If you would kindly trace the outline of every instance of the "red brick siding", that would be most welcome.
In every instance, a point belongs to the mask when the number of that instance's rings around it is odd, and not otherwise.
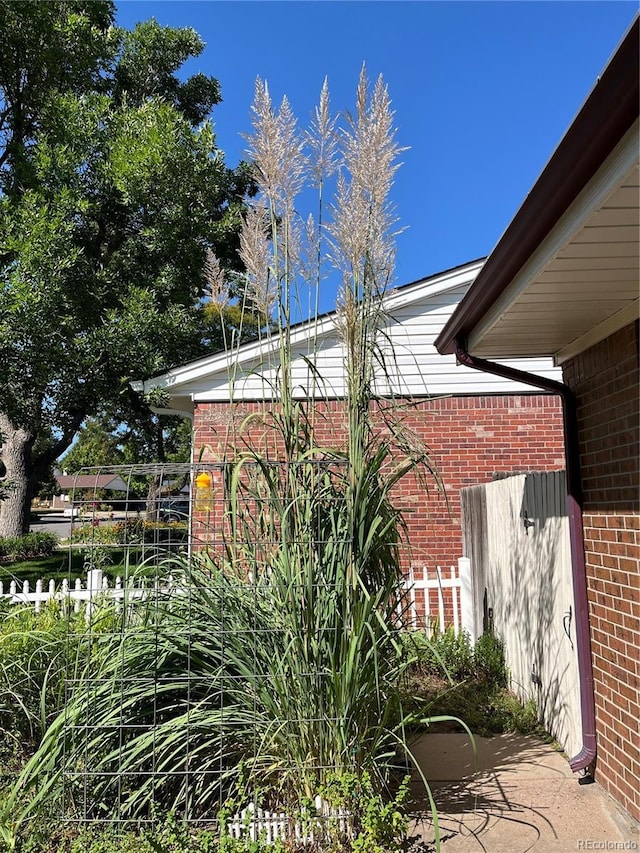
[[[410,475],[398,486],[396,505],[404,510],[408,533],[404,548],[406,561],[433,570],[438,564],[448,570],[462,554],[459,493],[462,487],[491,481],[495,473],[554,470],[564,468],[562,413],[559,397],[533,394],[513,396],[444,397],[421,401],[403,412],[404,424],[428,446],[446,491],[446,499],[432,480],[428,480],[428,491]],[[229,450],[234,443],[262,449],[272,458],[278,458],[279,448],[264,403],[242,403],[231,407],[225,403],[199,403],[195,413],[195,460],[217,462],[230,458]],[[345,441],[344,405],[339,401],[318,404],[315,415],[315,434],[317,444],[335,446]],[[451,595],[446,591],[446,618],[451,619]]]
[[[584,502],[583,516],[595,691],[598,750],[596,777],[635,819],[640,818],[640,470],[640,378],[638,368],[638,326],[636,322],[587,350],[564,366],[565,381],[577,394],[580,450],[583,478]]]

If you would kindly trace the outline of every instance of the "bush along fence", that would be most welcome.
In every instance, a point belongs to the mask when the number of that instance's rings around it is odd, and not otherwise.
[[[473,642],[473,609],[470,562],[468,558],[459,558],[457,566],[451,566],[447,576],[440,566],[431,571],[426,567],[411,566],[405,577],[405,618],[407,626],[415,630],[424,630],[430,634],[436,631],[442,633],[451,625],[456,634],[464,630]],[[132,600],[144,597],[152,591],[156,594],[177,590],[172,575],[163,580],[131,577],[124,581],[118,575],[112,585],[101,569],[88,570],[86,579],[77,578],[71,585],[66,578],[57,589],[54,580],[37,580],[33,590],[28,580],[22,581],[13,580],[7,585],[0,581],[0,599],[8,600],[12,604],[32,605],[38,613],[43,604],[51,600],[59,602],[66,611],[71,606],[76,614],[84,607],[87,620],[97,599],[111,600],[119,607],[124,600]]]

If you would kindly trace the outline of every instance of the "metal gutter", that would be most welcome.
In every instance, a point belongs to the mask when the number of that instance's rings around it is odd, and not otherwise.
[[[466,339],[488,310],[505,290],[519,271],[613,150],[638,117],[640,98],[639,72],[640,56],[639,16],[637,14],[626,34],[516,214],[488,258],[474,283],[436,339],[435,346],[441,354],[454,353],[456,339]]]
[[[505,378],[525,383],[560,396],[563,404],[567,497],[572,573],[576,623],[576,646],[579,676],[579,686],[582,723],[582,750],[568,762],[573,772],[583,771],[585,778],[592,778],[597,754],[594,686],[590,636],[582,512],[582,496],[576,403],[575,393],[563,383],[473,356],[467,351],[465,345],[457,338],[455,342],[457,359],[465,366]]]

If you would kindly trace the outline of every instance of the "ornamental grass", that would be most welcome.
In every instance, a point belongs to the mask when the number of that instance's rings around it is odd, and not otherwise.
[[[264,420],[275,437],[276,456],[250,445],[241,426],[226,438],[233,450],[219,460],[225,471],[225,513],[220,546],[169,559],[160,569],[180,580],[173,592],[153,595],[123,608],[117,630],[94,636],[91,666],[68,683],[69,698],[23,772],[4,811],[5,838],[42,803],[58,798],[66,812],[82,820],[152,820],[158,808],[192,821],[215,821],[220,808],[251,801],[297,813],[336,778],[366,777],[382,793],[400,783],[399,763],[407,759],[407,728],[417,720],[404,706],[399,687],[410,660],[399,637],[403,622],[402,573],[403,521],[393,502],[393,488],[409,472],[440,483],[427,449],[404,430],[391,396],[393,355],[385,338],[385,296],[392,281],[396,220],[388,198],[400,155],[387,88],[379,78],[371,91],[364,68],[357,89],[355,112],[341,123],[331,116],[326,82],[309,132],[301,134],[286,98],[276,110],[265,82],[257,80],[248,150],[259,193],[248,205],[240,247],[246,273],[234,286],[245,305],[273,318],[263,332]],[[344,352],[346,438],[334,447],[316,441],[316,402],[326,398],[315,333],[303,358],[307,372],[305,389],[295,385],[292,323],[304,308],[317,321],[318,291],[330,267],[340,283],[336,318]],[[296,209],[304,187],[309,184],[318,190],[318,215],[301,220]],[[384,424],[375,405],[377,384],[382,377],[387,393]],[[232,388],[242,383],[230,336],[230,380]],[[224,292],[219,263],[209,255],[208,276],[215,269],[216,292]],[[324,201],[331,185],[335,190],[332,204]],[[354,833],[363,816],[352,815]]]

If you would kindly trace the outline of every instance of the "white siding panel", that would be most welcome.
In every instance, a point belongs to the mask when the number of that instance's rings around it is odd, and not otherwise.
[[[466,292],[467,284],[407,305],[399,306],[390,318],[381,338],[381,351],[385,364],[377,369],[375,388],[377,394],[419,397],[459,394],[508,394],[535,390],[531,386],[512,382],[459,365],[454,356],[441,356],[435,348],[434,341]],[[235,364],[231,383],[226,372],[203,377],[184,388],[196,401],[248,400],[271,399],[278,384],[278,361],[276,353],[271,353],[263,364],[256,358],[250,365]],[[310,396],[336,398],[344,397],[344,354],[336,331],[323,336],[319,350],[314,360],[315,370],[310,370],[302,351],[294,357],[292,368],[293,383],[297,397]],[[553,379],[561,379],[561,371],[553,366],[551,359],[538,358],[506,362],[514,367]]]
[[[518,393],[535,390],[531,386],[512,382],[459,365],[454,356],[441,356],[435,348],[434,341],[466,292],[478,270],[461,283],[458,277],[454,287],[439,290],[430,284],[425,295],[409,299],[403,294],[393,294],[391,304],[396,307],[390,313],[380,341],[380,347],[386,366],[377,368],[376,391],[382,395],[409,395],[415,397],[458,394],[470,395]],[[271,399],[278,384],[279,363],[277,350],[265,354],[262,362],[258,355],[244,361],[232,359],[218,360],[216,368],[207,373],[201,370],[191,378],[175,384],[175,394],[192,396],[195,401],[256,400]],[[344,359],[342,346],[337,331],[325,317],[312,370],[304,358],[311,348],[311,335],[297,337],[299,349],[292,362],[292,375],[296,395],[335,398],[344,397]],[[526,371],[560,380],[562,372],[548,359],[537,358],[505,362]]]
[[[564,249],[558,253],[558,258],[563,259],[589,259],[596,258],[637,259],[638,249],[638,239],[626,242],[606,243],[602,242],[584,243],[572,242]]]
[[[454,356],[440,356],[431,346],[428,352],[421,352],[417,346],[414,351],[398,349],[393,357],[387,357],[386,371],[380,366],[376,371],[375,391],[382,395],[406,395],[416,397],[459,394],[465,395],[521,393],[534,390],[531,386],[506,380],[468,368],[457,363]],[[271,399],[278,382],[278,371],[276,365],[256,365],[254,370],[236,375],[232,384],[220,375],[217,382],[201,380],[189,390],[197,401],[212,400],[220,401],[229,399],[244,400]],[[315,376],[303,359],[294,360],[292,371],[295,392],[298,397],[311,396],[337,398],[344,396],[344,369],[341,350],[337,345],[329,358],[324,358],[315,363],[320,379]],[[560,380],[562,372],[553,366],[551,359],[538,359],[509,360],[504,363],[522,370]]]

